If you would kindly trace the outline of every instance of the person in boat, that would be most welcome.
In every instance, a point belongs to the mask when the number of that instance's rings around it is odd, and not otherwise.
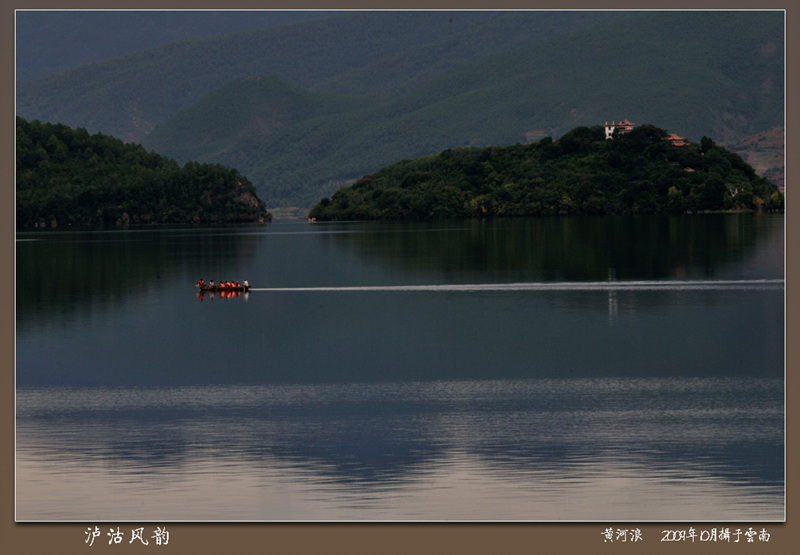
[[[244,288],[249,288],[249,284],[247,280],[244,280],[243,284]]]
[[[210,287],[213,288],[214,286],[214,280],[210,280]]]
[[[202,288],[205,284],[204,280],[201,278],[198,283],[198,286]]]

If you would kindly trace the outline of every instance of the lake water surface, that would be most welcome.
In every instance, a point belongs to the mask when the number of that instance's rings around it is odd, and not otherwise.
[[[17,234],[16,519],[22,521],[363,521],[368,520],[651,521],[783,521],[785,516],[784,265],[784,216],[739,214],[670,217],[555,218],[415,223],[333,223],[278,222],[261,226],[29,232]],[[198,296],[194,284],[199,279],[249,280],[253,291],[236,297]]]

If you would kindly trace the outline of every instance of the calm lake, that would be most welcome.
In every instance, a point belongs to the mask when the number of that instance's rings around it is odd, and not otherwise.
[[[34,231],[16,234],[16,517],[18,521],[294,521],[781,521],[785,520],[784,215],[718,214],[671,217],[553,218],[414,223],[330,223],[282,222],[250,226]],[[197,296],[197,279],[250,281],[251,293],[234,297]]]

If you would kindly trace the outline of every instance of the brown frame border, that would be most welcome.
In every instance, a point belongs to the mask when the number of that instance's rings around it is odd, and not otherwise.
[[[0,507],[0,538],[15,553],[158,552],[216,554],[231,551],[238,553],[455,553],[464,554],[562,552],[617,553],[677,553],[681,552],[720,553],[736,552],[736,544],[660,543],[661,529],[710,529],[713,525],[635,523],[559,524],[518,523],[496,524],[398,524],[388,523],[350,524],[215,524],[163,523],[172,534],[168,546],[107,545],[104,541],[89,548],[84,542],[84,531],[95,523],[19,524],[14,522],[14,299],[8,294],[3,298],[3,373],[4,409],[0,424],[4,441],[2,496]],[[210,0],[176,0],[109,3],[96,0],[78,0],[67,7],[54,0],[30,0],[2,9],[2,63],[7,75],[14,75],[14,9],[125,9],[176,9],[213,8],[236,9],[484,9],[786,9],[786,91],[797,90],[798,78],[794,55],[798,46],[796,23],[800,7],[768,6],[742,0],[723,3],[718,0],[695,2],[677,0],[652,6],[628,0],[594,4],[586,0],[569,0],[565,2],[512,0],[493,5],[480,0],[426,2],[387,0],[368,2],[357,0],[327,4],[319,0],[306,0],[298,3],[285,0],[237,0],[224,4]],[[742,544],[748,553],[788,553],[792,540],[796,474],[790,461],[797,461],[796,426],[797,413],[788,401],[797,390],[797,379],[792,370],[798,366],[798,349],[788,338],[797,331],[796,316],[799,304],[789,286],[799,265],[796,258],[787,247],[786,260],[786,412],[787,522],[756,526],[766,528],[771,535],[769,543]],[[8,125],[0,135],[3,175],[7,178],[6,201],[0,204],[6,224],[1,245],[7,284],[14,281],[14,197],[13,193],[14,143],[13,125]],[[603,543],[601,535],[605,528],[641,529],[646,540],[638,543]],[[10,109],[3,121],[13,118],[14,79],[6,79],[2,88],[3,106]],[[797,111],[786,101],[786,129],[797,125]],[[795,237],[797,225],[786,218],[787,242]],[[793,159],[797,144],[787,139],[787,160]],[[720,523],[716,526],[749,527],[746,523]],[[127,524],[120,529],[135,527]]]

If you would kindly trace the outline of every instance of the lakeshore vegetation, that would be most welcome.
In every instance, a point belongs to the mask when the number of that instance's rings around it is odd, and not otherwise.
[[[69,225],[115,225],[157,223],[197,223],[270,221],[271,216],[251,183],[236,170],[220,164],[189,162],[180,167],[177,162],[146,149],[138,144],[127,144],[119,139],[98,133],[91,136],[84,128],[71,128],[65,125],[29,121],[16,117],[16,227],[53,227]]]
[[[314,220],[386,220],[558,215],[653,214],[732,210],[783,210],[784,198],[775,185],[760,176],[738,155],[703,137],[699,144],[672,140],[666,131],[652,125],[641,125],[624,134],[616,130],[611,139],[606,139],[604,126],[576,127],[555,141],[548,136],[534,143],[502,147],[464,148],[448,149],[438,154],[399,161],[361,178],[351,185],[339,189],[329,198],[323,198],[308,214]]]

